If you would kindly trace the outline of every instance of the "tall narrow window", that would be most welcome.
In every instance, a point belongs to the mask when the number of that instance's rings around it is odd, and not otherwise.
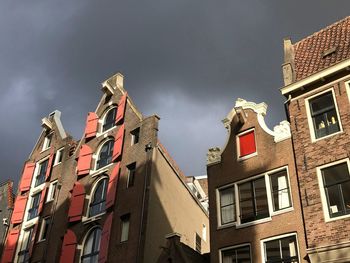
[[[315,138],[320,138],[331,134],[340,131],[340,128],[337,114],[335,104],[333,98],[332,92],[328,92],[315,98],[309,100],[309,102],[312,120],[315,134]]]
[[[41,195],[41,192],[40,192],[31,197],[31,205],[29,210],[28,211],[28,219],[26,220],[30,220],[38,216],[38,212]]]
[[[38,167],[36,176],[35,187],[45,182],[47,167],[48,169],[48,159],[47,159],[42,162],[38,164]]]
[[[58,185],[58,181],[56,180],[52,182],[51,181],[49,188],[47,196],[47,198],[46,202],[53,201],[55,199],[57,192]]]
[[[350,214],[350,179],[348,166],[346,162],[325,168],[321,170],[325,193],[327,198],[329,213],[330,217],[335,217],[343,215]]]
[[[127,188],[128,188],[134,185],[135,176],[136,168],[136,163],[133,163],[127,166],[128,171],[127,178]]]
[[[195,247],[197,252],[201,253],[201,246],[202,240],[200,236],[200,234],[199,236],[197,232],[195,238]]]
[[[231,223],[236,221],[235,206],[235,201],[234,186],[232,186],[227,188],[219,190],[220,202],[220,211],[221,225],[223,225]]]
[[[240,215],[241,223],[251,222],[252,221],[261,219],[269,216],[269,211],[266,191],[265,182],[265,177],[261,177],[263,178],[256,179],[239,185],[240,210]]]
[[[291,207],[291,202],[289,185],[288,180],[287,172],[288,171],[285,170],[270,174],[271,189],[272,193],[273,209],[275,211],[277,211]]]
[[[102,130],[103,132],[110,129],[116,125],[115,122],[116,115],[117,111],[117,107],[113,107],[115,108],[110,109],[106,114],[104,121]]]
[[[42,151],[46,150],[46,149],[50,148],[52,140],[52,135],[54,134],[50,133],[52,134],[47,134],[49,135],[45,136],[43,144]]]
[[[297,263],[299,262],[297,244],[295,235],[287,237],[286,237],[270,241],[264,242],[265,257],[265,262],[268,263],[285,263],[283,262]]]
[[[57,151],[55,156],[54,165],[60,164],[62,162],[63,156],[63,152],[64,148],[62,148],[58,150]]]
[[[96,169],[99,169],[107,165],[112,162],[113,148],[114,144],[114,140],[111,139],[111,140],[106,141],[102,146],[100,150],[99,155],[97,162],[97,166]]]
[[[139,141],[140,132],[140,128],[138,128],[134,129],[134,130],[130,132],[132,136],[131,141],[131,145],[137,144]]]
[[[40,229],[39,238],[38,236],[38,241],[41,241],[46,240],[46,239],[48,235],[48,231],[50,223],[50,217],[45,217],[47,218],[43,218]]]
[[[101,237],[101,232],[102,232],[100,228],[94,228],[88,235],[86,239],[84,244],[83,253],[81,257],[81,262],[84,263],[97,263],[100,249]]]
[[[130,217],[130,214],[127,214],[121,217],[121,238],[120,242],[124,242],[128,240],[129,234]]]
[[[19,243],[20,247],[20,249],[18,253],[18,263],[29,263],[30,255],[29,251],[31,239],[32,239],[33,228],[32,228],[25,230],[23,233],[22,242]]]
[[[244,246],[242,246],[235,248],[221,250],[221,259],[222,263],[251,263],[250,250],[250,246],[248,245]]]
[[[254,130],[250,130],[246,132],[244,132],[238,135],[238,141],[237,139],[238,145],[238,154],[239,158],[247,157],[255,153],[256,153],[256,149],[255,136]]]
[[[90,204],[89,215],[90,217],[93,216],[97,215],[105,211],[105,207],[107,190],[108,182],[108,178],[105,178],[97,182],[97,185],[93,194],[92,200]]]

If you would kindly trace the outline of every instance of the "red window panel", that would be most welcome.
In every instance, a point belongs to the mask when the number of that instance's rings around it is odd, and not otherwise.
[[[77,166],[77,175],[80,176],[84,175],[89,174],[90,169],[91,165],[92,156],[92,152],[91,148],[87,145],[86,144],[81,146],[78,159]]]
[[[20,184],[19,189],[21,192],[28,191],[30,188],[35,168],[35,163],[26,163],[24,169],[21,180]]]
[[[103,263],[107,262],[108,255],[108,251],[109,243],[112,227],[113,216],[113,212],[112,211],[107,217],[104,223],[103,229],[102,232],[100,248],[98,261],[99,263]]]
[[[116,196],[117,187],[119,176],[120,166],[120,162],[118,162],[113,169],[111,174],[109,180],[107,191],[106,205],[106,209],[114,205]]]
[[[68,229],[65,235],[64,236],[61,253],[60,259],[60,263],[73,263],[74,261],[77,243],[77,239],[75,233],[71,230]]]
[[[1,259],[1,263],[8,263],[13,262],[14,256],[15,253],[18,240],[20,231],[19,229],[13,229],[9,231],[5,245],[3,252],[2,258]]]
[[[117,113],[116,118],[116,124],[121,123],[124,118],[126,105],[127,97],[127,93],[125,93],[120,99],[118,105]]]
[[[54,156],[54,152],[51,152],[48,162],[48,165],[46,170],[46,174],[45,176],[47,182],[49,178],[50,177],[52,165]]]
[[[86,139],[91,138],[96,136],[98,128],[98,121],[99,119],[96,113],[92,112],[89,112],[87,117],[85,131],[85,137]]]
[[[122,149],[124,140],[124,123],[119,129],[116,135],[114,144],[113,155],[112,160],[114,161],[120,157],[122,153]]]
[[[38,210],[38,214],[40,215],[42,211],[45,200],[46,193],[47,189],[47,187],[43,187],[45,188],[43,189],[41,194],[39,206]]]
[[[15,201],[14,208],[12,215],[11,222],[13,224],[18,224],[22,222],[25,210],[28,197],[29,196],[17,196]]]
[[[74,185],[72,192],[71,199],[70,207],[68,212],[68,216],[69,222],[73,222],[78,221],[82,219],[83,209],[84,208],[85,192],[84,186],[81,183],[77,182]]]
[[[256,152],[256,147],[254,130],[249,132],[242,135],[239,135],[239,148],[240,152],[239,156],[242,157],[249,155]]]

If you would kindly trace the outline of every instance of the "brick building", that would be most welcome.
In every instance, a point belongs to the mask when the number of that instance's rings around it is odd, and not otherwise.
[[[102,83],[102,97],[95,111],[88,114],[84,136],[77,142],[67,136],[59,119],[59,112],[55,112],[43,120],[43,131],[34,149],[25,165],[11,222],[12,226],[7,239],[6,250],[2,257],[3,262],[156,262],[162,252],[161,247],[166,245],[166,235],[176,232],[181,234],[181,242],[191,249],[199,251],[199,255],[209,252],[209,221],[207,212],[185,181],[185,177],[158,139],[158,127],[159,117],[155,115],[146,117],[141,114],[123,88],[123,76],[118,73]]]
[[[10,221],[12,213],[14,200],[13,189],[13,182],[11,181],[7,181],[0,184],[0,254],[1,254],[5,243],[8,230],[10,225]]]
[[[350,95],[350,73],[350,16],[294,44],[288,38],[284,42],[284,62],[283,67],[284,85],[281,89],[282,94],[287,98],[286,104],[290,119],[298,177],[300,184],[301,197],[307,241],[307,251],[311,262],[350,262],[350,243],[349,239],[350,227],[350,193],[349,157],[350,153],[350,107],[349,103]]]

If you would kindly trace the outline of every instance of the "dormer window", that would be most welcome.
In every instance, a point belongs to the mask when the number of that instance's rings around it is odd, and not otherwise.
[[[114,144],[114,140],[112,139],[110,139],[103,144],[99,152],[96,169],[97,170],[111,163],[112,161],[113,150]]]
[[[106,113],[103,124],[102,131],[102,132],[106,131],[110,129],[116,125],[115,120],[117,111],[117,107],[113,107]]]
[[[255,135],[255,131],[254,129],[250,129],[239,134],[237,136],[238,159],[245,159],[253,156],[256,155],[256,148]]]

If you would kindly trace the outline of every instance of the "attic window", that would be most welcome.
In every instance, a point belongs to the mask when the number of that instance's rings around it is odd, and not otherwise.
[[[254,129],[251,129],[249,130],[237,135],[238,153],[239,160],[240,159],[245,159],[256,155],[256,150],[255,133]]]
[[[337,48],[337,46],[333,46],[335,47],[330,48],[323,52],[322,57],[323,58],[324,58],[336,52]]]

